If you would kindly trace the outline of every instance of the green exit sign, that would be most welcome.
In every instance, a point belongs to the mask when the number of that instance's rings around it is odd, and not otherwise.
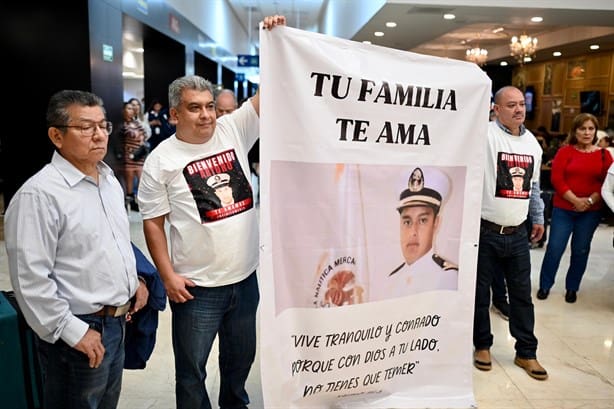
[[[111,45],[103,44],[102,48],[103,60],[108,62],[112,62],[113,60],[113,48]]]

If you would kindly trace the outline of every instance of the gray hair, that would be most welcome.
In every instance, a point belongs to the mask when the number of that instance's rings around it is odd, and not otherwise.
[[[54,94],[49,100],[46,116],[47,127],[49,127],[68,124],[71,118],[68,112],[68,108],[73,105],[92,107],[100,106],[104,113],[103,101],[100,97],[90,92],[77,90],[63,90]]]
[[[213,97],[214,94],[213,87],[210,81],[207,80],[202,77],[195,75],[189,75],[175,79],[169,86],[169,108],[177,108],[181,103],[181,95],[184,90],[209,91]]]
[[[237,101],[235,93],[232,90],[228,89],[223,89],[219,91],[215,99],[217,100],[220,96],[224,95],[228,95],[232,96],[233,102],[234,100],[235,108],[238,104],[238,101]]]

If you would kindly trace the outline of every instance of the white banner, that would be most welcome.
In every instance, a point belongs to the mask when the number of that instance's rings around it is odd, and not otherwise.
[[[261,167],[260,352],[263,395],[266,408],[387,408],[468,407],[475,404],[472,383],[472,327],[482,183],[491,82],[478,65],[368,45],[282,26],[271,31],[261,30]]]

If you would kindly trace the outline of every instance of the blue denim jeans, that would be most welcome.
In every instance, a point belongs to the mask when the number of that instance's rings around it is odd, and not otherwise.
[[[69,346],[63,341],[59,340],[53,344],[39,340],[39,348],[43,378],[43,389],[44,409],[115,409],[118,404],[121,389],[124,357],[125,317],[102,317],[91,315],[81,315],[77,316],[102,334],[102,341],[105,348],[105,355],[99,368],[90,368],[89,359],[85,354]]]
[[[492,293],[492,301],[494,305],[499,305],[507,303],[507,292],[504,275],[502,271],[493,271],[492,284],[491,283]]]
[[[530,256],[526,229],[522,228],[513,234],[502,235],[481,226],[480,232],[476,286],[473,340],[475,349],[489,349],[493,343],[493,336],[491,330],[489,310],[490,300],[490,290],[493,278],[497,274],[503,274],[507,285],[510,309],[509,324],[510,333],[516,340],[515,347],[516,355],[522,358],[535,358],[538,341],[534,334],[534,308],[531,297],[531,274]]]
[[[556,275],[560,262],[571,235],[571,250],[570,263],[566,277],[566,290],[578,291],[582,277],[586,269],[593,235],[599,224],[602,216],[602,211],[577,212],[554,207],[552,214],[552,218],[550,235],[540,271],[540,289],[549,290],[554,284]]]
[[[250,400],[244,386],[255,357],[256,347],[256,313],[259,300],[259,293],[256,272],[239,283],[217,287],[195,287],[187,288],[195,299],[182,303],[170,303],[172,311],[172,338],[175,361],[176,381],[176,399],[177,409],[211,409],[211,404],[205,387],[206,365],[216,334],[219,342],[220,390],[218,404],[221,409],[246,408]]]

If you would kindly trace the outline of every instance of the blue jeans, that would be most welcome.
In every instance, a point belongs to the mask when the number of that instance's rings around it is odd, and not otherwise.
[[[531,297],[531,274],[530,256],[526,229],[520,228],[514,234],[503,235],[480,226],[480,232],[476,286],[473,338],[474,348],[479,349],[489,349],[493,343],[493,336],[491,330],[489,310],[490,300],[490,289],[494,275],[503,273],[507,285],[510,309],[509,324],[510,333],[516,339],[515,348],[517,356],[523,358],[535,358],[538,341],[534,334],[534,308]]]
[[[172,338],[175,361],[176,381],[176,399],[177,409],[211,409],[211,404],[205,387],[206,365],[216,334],[219,338],[220,390],[218,404],[221,409],[246,408],[250,400],[244,386],[255,357],[256,347],[256,313],[259,300],[259,293],[256,272],[239,283],[217,287],[187,287],[195,299],[182,303],[170,303],[172,311]]]
[[[44,408],[49,409],[115,409],[118,404],[121,389],[124,357],[125,317],[100,317],[89,314],[77,316],[93,328],[101,332],[105,353],[102,363],[99,368],[90,368],[89,359],[85,354],[69,346],[63,341],[59,340],[53,344],[39,340],[39,348],[43,378],[43,390]]]
[[[602,216],[602,211],[577,212],[554,207],[552,214],[552,218],[550,235],[540,272],[540,289],[548,290],[554,285],[556,273],[570,237],[571,235],[571,252],[570,263],[566,277],[566,290],[578,291],[582,277],[586,269],[593,235],[599,224]]]
[[[507,292],[504,275],[502,271],[493,271],[492,284],[491,283],[492,291],[492,299],[493,305],[497,306],[503,304],[507,304]]]

